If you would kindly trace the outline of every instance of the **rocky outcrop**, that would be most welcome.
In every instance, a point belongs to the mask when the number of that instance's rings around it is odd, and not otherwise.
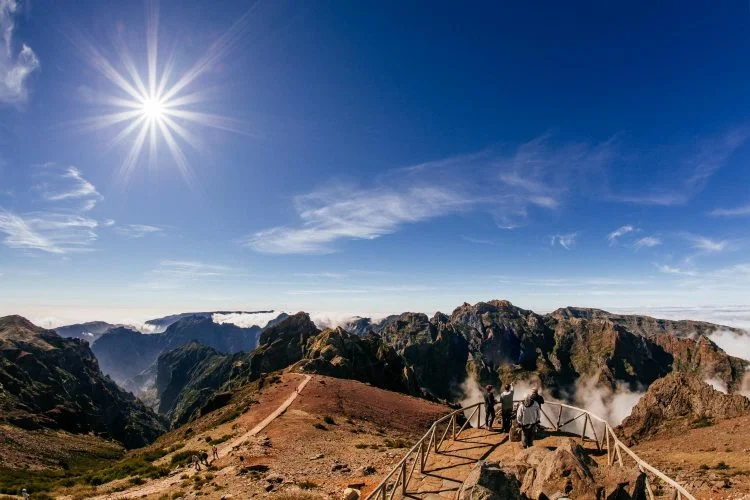
[[[589,500],[609,499],[646,500],[645,474],[637,470],[597,465],[572,438],[562,440],[556,449],[552,450],[541,447],[533,447],[520,452],[513,461],[506,463],[480,463],[468,476],[461,489],[459,497],[463,499],[510,499],[519,498],[536,500],[562,498],[571,498]]]
[[[81,340],[64,338],[52,331],[39,328],[20,316],[0,317],[0,420],[25,428],[43,428],[60,429],[75,433],[93,433],[119,441],[129,448],[139,447],[151,442],[164,431],[164,424],[157,415],[130,394],[123,391],[109,378],[105,377],[87,343]]]
[[[677,433],[691,427],[709,425],[715,421],[750,414],[750,400],[744,396],[721,393],[697,377],[682,373],[672,373],[652,384],[629,415],[617,429],[617,433],[627,445],[661,433]]]
[[[402,359],[393,348],[383,343],[378,335],[370,334],[360,337],[341,328],[324,331],[309,340],[305,350],[304,359],[297,366],[300,371],[356,380],[370,383],[378,387],[400,392],[408,392],[408,386],[404,376],[404,364]]]

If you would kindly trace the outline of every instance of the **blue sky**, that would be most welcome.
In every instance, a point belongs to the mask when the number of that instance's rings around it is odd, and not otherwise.
[[[522,306],[544,311],[567,305],[638,308],[749,305],[750,99],[750,10],[746,2],[669,6],[643,2],[616,6],[600,2],[539,6],[418,2],[163,2],[0,2],[0,191],[0,314],[19,313],[49,323],[99,318],[119,321],[187,310],[281,308],[338,314],[449,310],[462,303],[505,297]]]

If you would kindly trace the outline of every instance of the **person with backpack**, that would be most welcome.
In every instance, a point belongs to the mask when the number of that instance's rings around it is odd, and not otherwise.
[[[518,404],[517,417],[517,421],[522,431],[522,442],[524,449],[533,446],[535,429],[540,420],[540,406],[530,393],[519,406]]]

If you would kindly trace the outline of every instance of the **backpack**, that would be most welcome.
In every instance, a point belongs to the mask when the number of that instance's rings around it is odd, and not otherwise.
[[[511,423],[511,428],[509,434],[509,440],[512,442],[520,442],[522,439],[522,429],[515,420]]]

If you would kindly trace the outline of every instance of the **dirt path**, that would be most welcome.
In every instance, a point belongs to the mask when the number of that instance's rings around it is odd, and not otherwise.
[[[185,480],[179,477],[185,474],[192,476],[197,472],[191,467],[186,467],[183,469],[178,469],[169,476],[165,478],[149,482],[142,486],[124,491],[94,497],[95,499],[111,499],[138,498],[155,494],[172,487]],[[223,445],[218,447],[219,457],[227,456],[235,447],[239,446],[250,438],[255,436],[262,431],[290,407],[311,379],[311,375],[305,375],[304,380],[298,385],[293,393],[278,407],[262,421],[246,433]]]

